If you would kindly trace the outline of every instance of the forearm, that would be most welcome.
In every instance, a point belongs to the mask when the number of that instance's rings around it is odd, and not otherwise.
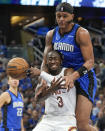
[[[43,61],[41,65],[41,71],[43,71],[48,72],[48,68],[44,61]]]
[[[85,66],[88,70],[88,71],[92,68],[94,67],[94,59],[91,59],[87,61],[82,65]]]
[[[83,76],[87,73],[88,73],[89,70],[92,69],[92,68],[94,64],[93,65],[94,61],[92,60],[90,60],[86,62],[82,65],[84,66],[82,66],[77,70],[72,73],[72,76],[73,80],[77,80],[79,78]]]
[[[42,71],[40,75],[41,78],[44,79],[49,85],[53,80],[54,78],[55,77],[49,74],[44,71]]]
[[[78,72],[79,71],[74,71],[72,74],[72,78],[74,81],[78,79],[80,76]]]
[[[37,96],[35,100],[37,102],[43,101],[47,99],[51,94],[52,90],[50,88],[46,89],[42,90],[42,91],[38,96],[36,93]]]
[[[23,118],[21,121],[21,131],[25,131],[25,129],[23,123]]]

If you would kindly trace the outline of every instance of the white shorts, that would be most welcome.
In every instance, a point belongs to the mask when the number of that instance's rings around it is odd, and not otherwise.
[[[75,117],[71,116],[52,116],[44,115],[42,119],[32,131],[77,131],[76,126],[76,121]]]

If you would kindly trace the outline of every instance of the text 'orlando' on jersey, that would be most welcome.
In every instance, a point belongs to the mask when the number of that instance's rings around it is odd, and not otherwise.
[[[76,34],[77,30],[80,26],[78,24],[74,24],[74,25],[71,31],[67,33],[62,36],[61,36],[59,32],[59,28],[58,26],[55,28],[53,37],[52,42],[54,50],[56,50],[60,52],[63,56],[64,57],[63,60],[63,67],[70,67],[75,69],[76,70],[82,66],[84,62],[82,54],[80,49],[76,42]]]

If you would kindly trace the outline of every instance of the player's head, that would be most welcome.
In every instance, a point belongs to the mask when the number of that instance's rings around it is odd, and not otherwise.
[[[19,84],[19,80],[16,79],[11,77],[12,76],[8,76],[8,82],[9,86],[13,88],[17,88]]]
[[[68,24],[72,23],[74,16],[73,11],[74,13],[74,9],[71,4],[67,3],[68,2],[64,2],[59,4],[58,4],[56,8],[56,20],[59,26],[59,27],[64,28],[66,27],[64,26],[68,26]]]
[[[50,51],[47,56],[47,64],[49,72],[53,75],[57,75],[61,69],[62,57],[62,55],[58,52],[54,50],[52,51]]]

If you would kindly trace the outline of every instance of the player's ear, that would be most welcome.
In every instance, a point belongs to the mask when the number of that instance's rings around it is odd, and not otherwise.
[[[74,14],[72,14],[72,22],[74,18]]]

